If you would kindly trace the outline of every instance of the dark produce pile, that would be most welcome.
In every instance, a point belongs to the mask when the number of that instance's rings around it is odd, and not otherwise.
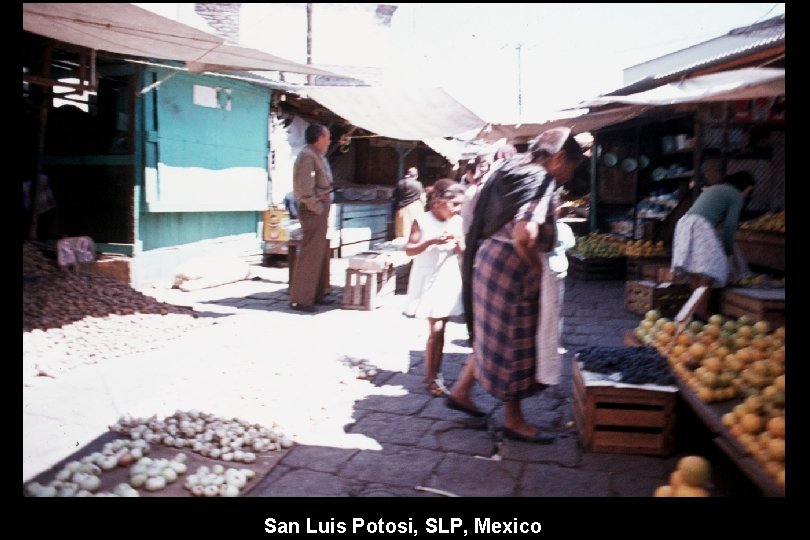
[[[61,269],[33,244],[23,243],[23,376],[40,375],[53,376],[79,365],[95,363],[102,359],[116,357],[157,348],[195,328],[212,324],[212,319],[199,318],[193,309],[161,302],[136,290],[124,283],[107,277]]]
[[[676,385],[676,380],[667,363],[666,359],[653,347],[616,347],[592,346],[579,351],[578,356],[584,370],[597,373],[606,374],[621,373],[621,382],[631,384]]]
[[[23,242],[22,249],[23,260],[22,269],[24,278],[28,276],[35,276],[57,272],[58,268],[54,260],[48,258],[33,244],[29,242]]]

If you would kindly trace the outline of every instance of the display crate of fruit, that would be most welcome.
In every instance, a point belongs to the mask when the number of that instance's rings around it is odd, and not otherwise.
[[[785,288],[762,288],[758,289],[746,288],[730,288],[723,291],[721,303],[721,311],[725,316],[734,317],[747,316],[756,321],[761,320],[767,321],[773,326],[780,326],[785,324]]]
[[[625,310],[642,315],[651,310],[656,310],[665,317],[673,317],[688,299],[691,293],[689,285],[666,282],[661,282],[646,280],[627,281],[625,288]]]
[[[761,266],[767,268],[781,271],[785,271],[785,237],[784,233],[755,230],[738,230],[735,237],[736,244],[749,264]]]
[[[658,276],[658,270],[661,268],[669,268],[670,264],[670,257],[666,256],[640,257],[628,257],[626,267],[626,279],[631,280],[638,280],[643,279],[656,280]]]
[[[586,257],[579,254],[570,252],[567,254],[569,262],[568,274],[574,279],[583,280],[605,280],[624,279],[626,270],[626,257]]]
[[[581,352],[573,358],[573,408],[575,420],[583,447],[586,451],[595,452],[655,455],[668,455],[672,452],[677,387],[670,385],[643,385],[618,382],[598,376],[580,366]],[[624,348],[637,354],[649,347]]]
[[[713,434],[713,441],[766,496],[785,497],[784,468],[784,424],[784,400],[776,407],[766,404],[772,402],[773,397],[765,398],[756,393],[753,398],[738,398],[720,403],[705,403],[683,380],[678,381],[680,395]],[[784,384],[784,375],[780,381]],[[756,401],[758,405],[753,404],[752,399]],[[783,389],[781,394],[784,399]]]

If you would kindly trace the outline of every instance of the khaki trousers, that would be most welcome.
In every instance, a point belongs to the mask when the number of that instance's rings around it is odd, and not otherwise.
[[[290,302],[295,304],[310,305],[321,300],[323,291],[319,289],[324,278],[323,273],[326,267],[324,258],[328,256],[327,246],[328,241],[326,237],[328,227],[329,207],[327,206],[321,214],[316,214],[307,209],[304,205],[299,205],[299,221],[301,225],[302,235],[297,255],[293,278],[290,288]]]

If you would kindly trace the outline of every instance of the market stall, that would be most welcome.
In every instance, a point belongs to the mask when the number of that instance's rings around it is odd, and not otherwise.
[[[652,346],[665,356],[671,371],[675,374],[680,397],[713,434],[713,440],[766,496],[785,496],[785,328],[743,316],[737,318],[714,314],[706,321],[684,319],[683,324],[650,310],[635,329],[624,337],[628,347]]]

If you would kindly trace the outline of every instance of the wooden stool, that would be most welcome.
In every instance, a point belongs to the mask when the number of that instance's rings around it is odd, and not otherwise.
[[[372,310],[381,306],[384,297],[394,292],[395,282],[391,265],[387,265],[382,271],[359,270],[350,268],[346,270],[346,280],[343,293],[342,309]]]

